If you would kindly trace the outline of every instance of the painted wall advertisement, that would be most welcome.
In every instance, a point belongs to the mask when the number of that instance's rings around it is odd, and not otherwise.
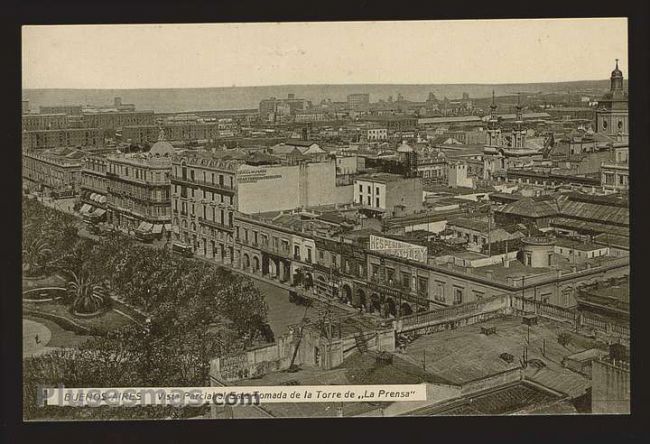
[[[401,257],[420,262],[427,263],[427,247],[412,244],[392,239],[382,237],[374,235],[370,235],[370,250],[383,252],[390,255]]]

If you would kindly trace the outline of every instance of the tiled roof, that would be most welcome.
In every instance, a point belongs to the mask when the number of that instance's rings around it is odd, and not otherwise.
[[[602,233],[597,235],[593,238],[595,243],[612,247],[616,247],[625,249],[629,249],[629,235],[621,235],[610,233]]]
[[[629,226],[629,208],[610,205],[572,200],[570,199],[560,205],[560,214],[567,218],[573,218],[588,221],[593,221],[598,223],[613,224],[624,226]]]
[[[496,212],[533,218],[540,218],[554,216],[558,214],[559,210],[557,206],[554,202],[544,201],[537,201],[531,198],[524,198],[507,204],[500,208],[495,210]]]
[[[284,141],[284,145],[294,146],[305,147],[309,147],[312,145],[316,144],[315,142],[311,141],[307,141],[300,139],[290,139],[285,142]]]
[[[489,227],[488,221],[477,219],[462,218],[459,218],[448,221],[447,226],[454,226],[468,229],[480,232],[487,232]]]
[[[566,228],[581,231],[585,231],[597,233],[607,233],[619,236],[625,236],[629,237],[629,228],[625,227],[619,227],[604,223],[584,221],[565,217],[559,217],[554,219],[549,223],[553,226]]]
[[[418,410],[412,413],[418,416],[434,416],[489,415],[511,414],[521,410],[537,406],[547,405],[549,403],[560,398],[557,396],[531,385],[522,382],[499,388],[474,396],[468,396],[460,402],[456,402],[447,407],[433,406]]]

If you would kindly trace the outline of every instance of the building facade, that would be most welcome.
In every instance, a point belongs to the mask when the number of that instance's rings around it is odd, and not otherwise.
[[[368,111],[370,107],[370,95],[366,93],[358,93],[354,94],[347,95],[347,104],[348,110],[353,111]]]
[[[94,111],[83,111],[83,123],[86,128],[117,129],[127,126],[142,125],[153,125],[155,122],[154,112],[149,110],[135,111],[117,111],[111,110],[105,111],[98,110]]]
[[[83,147],[98,148],[104,145],[103,131],[97,128],[64,128],[60,129],[23,131],[22,136],[22,146],[26,149],[42,149],[64,147]]]
[[[171,184],[172,190],[172,227],[175,241],[190,246],[196,255],[212,259],[221,264],[236,265],[238,258],[235,254],[235,230],[234,217],[238,204],[236,173],[239,163],[235,161],[224,161],[214,158],[208,153],[201,154],[196,153],[173,156]]]
[[[68,128],[68,123],[66,114],[62,113],[52,113],[44,114],[23,114],[22,119],[22,127],[23,131],[50,130]]]
[[[616,191],[627,191],[629,188],[629,168],[628,153],[629,149],[627,145],[625,146],[615,146],[612,148],[611,159],[601,163],[601,185],[606,189]]]
[[[78,192],[81,181],[82,160],[78,159],[69,159],[64,157],[29,151],[24,151],[22,157],[22,175],[25,185],[31,188],[35,188],[40,191],[47,191],[62,194],[73,195]]]
[[[352,185],[337,185],[337,165],[335,159],[324,162],[302,162],[297,165],[267,165],[263,166],[241,165],[236,174],[236,179],[239,196],[238,211],[249,214],[260,212],[291,210],[298,208],[322,205],[352,203]]]
[[[397,174],[380,173],[376,174],[358,176],[354,183],[354,203],[369,211],[373,212],[380,216],[395,216],[417,212],[423,208],[423,192],[422,179],[418,177],[414,178],[405,178]]]
[[[366,130],[366,140],[371,141],[384,141],[388,139],[388,128],[370,128]]]
[[[144,154],[123,154],[104,157],[92,156],[86,158],[82,172],[81,201],[88,206],[82,207],[81,213],[95,213],[98,209],[106,212],[106,222],[125,232],[134,234],[138,231],[160,235],[171,232],[171,200],[170,183],[171,161],[170,157],[156,157]]]

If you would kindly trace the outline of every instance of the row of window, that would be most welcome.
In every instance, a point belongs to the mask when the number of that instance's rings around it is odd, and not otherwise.
[[[372,201],[371,196],[366,196],[366,205],[371,206],[372,206]],[[376,197],[375,200],[375,207],[379,208],[380,206],[380,201],[379,197]],[[363,196],[360,195],[358,198],[358,203],[360,204],[364,204],[364,201]]]
[[[269,235],[259,232],[255,230],[251,230],[244,228],[242,233],[243,235],[243,241],[246,245],[250,243],[268,248],[272,248],[279,252],[289,254],[290,250],[289,241],[273,236],[269,237]],[[301,260],[301,250],[299,245],[294,245],[293,256],[295,260]],[[312,253],[312,249],[307,247],[306,250],[306,262],[311,263],[313,260]],[[239,228],[238,226],[236,235],[239,240]]]
[[[200,188],[196,190],[192,187],[188,187],[181,185],[173,185],[173,190],[175,195],[185,198],[199,198],[208,200],[213,201],[219,201],[222,203],[226,203],[229,205],[233,205],[234,199],[232,195],[221,194],[217,192],[208,191]]]
[[[214,172],[208,173],[203,170],[201,175],[195,173],[195,169],[189,169],[189,175],[187,166],[182,166],[180,169],[181,174],[179,176],[179,167],[174,165],[174,177],[179,177],[185,180],[189,180],[193,181],[197,180],[201,180],[205,183],[209,183],[216,185],[234,187],[234,176],[229,174],[227,178],[222,174],[215,174]]]
[[[397,275],[394,268],[390,267],[381,267],[377,264],[371,264],[372,279],[393,286],[398,286],[408,290],[412,290],[413,282],[413,276],[410,272],[404,271]],[[429,288],[429,278],[424,276],[417,276],[415,282],[417,294],[424,298],[428,298]],[[447,303],[446,286],[445,282],[436,280],[433,293],[433,299],[438,302]],[[452,293],[453,298],[452,302],[454,305],[463,303],[465,299],[465,288],[458,286],[453,286]],[[486,294],[480,290],[473,290],[473,295],[475,300],[481,300]]]
[[[165,205],[143,205],[136,203],[132,200],[119,197],[112,195],[108,195],[108,203],[117,207],[128,210],[144,216],[161,217],[170,216],[169,207]]]
[[[199,210],[198,216],[216,223],[220,223],[222,225],[232,227],[233,225],[233,212],[231,211],[226,212],[226,210],[199,204],[198,206]],[[173,199],[173,205],[174,211],[183,214],[188,214],[188,207],[189,209],[189,214],[193,217],[197,215],[195,211],[196,207],[194,203],[189,204],[185,201],[181,201],[180,204],[178,199]]]
[[[367,188],[367,193],[370,194],[371,194],[372,190],[372,188],[369,184],[366,188]],[[375,187],[375,194],[378,196],[380,193],[380,189],[379,187]],[[363,193],[363,185],[361,184],[359,184],[359,193]]]

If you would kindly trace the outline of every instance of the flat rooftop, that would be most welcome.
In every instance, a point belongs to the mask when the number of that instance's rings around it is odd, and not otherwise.
[[[590,251],[597,250],[603,248],[603,246],[588,242],[582,242],[574,240],[562,238],[555,239],[555,244],[558,246],[570,248],[583,251]]]
[[[279,371],[267,374],[259,378],[238,381],[228,384],[232,386],[317,385],[371,385],[394,384],[416,384],[424,382],[447,384],[445,380],[425,372],[419,367],[397,356],[393,356],[393,361],[389,363],[378,363],[377,358],[378,354],[374,352],[367,352],[362,354],[356,353],[345,360],[341,366],[330,370],[322,370],[316,367],[304,365],[296,372]],[[386,406],[392,403],[350,402],[333,402],[331,403],[283,403],[263,404],[262,409],[268,416],[279,417],[329,417],[337,415],[337,408],[342,408],[344,416],[360,415],[378,409],[380,405]],[[243,417],[252,407],[233,407],[236,416]],[[253,412],[249,412],[253,416],[262,416]]]
[[[573,340],[565,347],[557,342],[558,333],[571,332],[571,326],[538,317],[538,324],[530,327],[530,343],[528,343],[528,326],[523,324],[521,317],[511,316],[503,316],[482,323],[419,337],[406,347],[403,358],[424,367],[426,371],[455,384],[460,385],[520,367],[519,360],[527,347],[529,359],[540,359],[546,366],[541,370],[530,366],[524,371],[527,377],[551,389],[573,396],[579,396],[591,385],[591,381],[579,374],[562,367],[561,362],[564,357],[595,347],[590,340],[573,335]],[[496,333],[488,336],[481,333],[481,328],[484,324],[496,327]],[[510,364],[499,357],[503,353],[508,353],[514,356],[514,361]]]
[[[398,181],[403,180],[407,180],[406,178],[398,174],[386,173],[375,173],[371,174],[366,174],[357,176],[356,181],[367,181],[381,183],[386,183]]]

